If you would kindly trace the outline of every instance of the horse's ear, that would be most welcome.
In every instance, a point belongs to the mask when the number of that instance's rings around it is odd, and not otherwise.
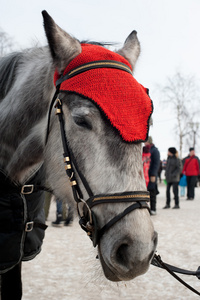
[[[66,67],[69,62],[79,54],[81,53],[81,46],[79,42],[74,38],[72,37],[58,26],[47,12],[44,10],[42,13],[44,21],[44,26],[49,46],[54,63],[60,73],[62,73]]]
[[[139,41],[137,37],[137,32],[134,30],[127,38],[122,48],[116,52],[118,53],[124,57],[129,61],[132,66],[132,67],[134,71],[134,68],[140,53],[140,45]]]

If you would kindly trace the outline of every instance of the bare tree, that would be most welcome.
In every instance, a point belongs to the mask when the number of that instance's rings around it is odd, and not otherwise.
[[[198,139],[200,136],[199,132],[200,126],[200,122],[195,122],[194,120],[190,122],[189,121],[188,125],[190,129],[189,135],[188,136],[186,140],[187,144],[189,144],[195,148],[198,143],[197,137]]]
[[[197,105],[195,105],[197,102],[197,89],[196,80],[194,76],[186,76],[179,72],[178,72],[172,77],[168,77],[167,80],[166,85],[161,88],[161,91],[163,95],[163,102],[173,109],[172,112],[176,117],[176,123],[175,132],[178,136],[179,142],[179,149],[180,157],[182,157],[183,146],[184,138],[193,132],[190,125],[194,120],[195,116],[197,113]]]
[[[12,51],[13,46],[13,42],[12,40],[6,32],[4,32],[0,27],[0,57],[1,57],[8,53]]]

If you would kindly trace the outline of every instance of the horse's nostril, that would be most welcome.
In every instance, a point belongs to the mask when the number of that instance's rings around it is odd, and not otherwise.
[[[127,263],[127,256],[128,244],[124,244],[126,243],[122,244],[118,247],[118,248],[116,252],[116,260],[119,264],[126,265]]]

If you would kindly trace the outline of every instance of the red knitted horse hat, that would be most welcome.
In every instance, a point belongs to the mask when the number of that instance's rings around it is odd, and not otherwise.
[[[147,89],[138,83],[131,74],[131,66],[127,60],[120,55],[100,46],[88,44],[82,44],[82,52],[70,62],[63,73],[64,81],[61,79],[60,91],[74,92],[95,102],[106,116],[112,125],[112,126],[116,128],[124,140],[128,142],[135,142],[144,141],[147,139],[149,127],[149,120],[153,110],[152,102],[147,93]],[[78,72],[76,75],[65,80],[66,74],[73,73],[76,67],[79,71],[84,68],[84,64],[89,64],[95,67],[91,69],[89,68],[80,73]],[[60,76],[56,70],[54,77],[55,84]],[[120,68],[114,68],[115,64],[123,65],[122,71]],[[111,62],[112,67],[108,67]]]

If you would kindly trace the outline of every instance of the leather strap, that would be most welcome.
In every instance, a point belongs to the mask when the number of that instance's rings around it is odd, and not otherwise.
[[[75,158],[72,151],[70,149],[65,132],[65,124],[63,116],[62,105],[61,101],[62,100],[58,99],[56,104],[57,110],[57,114],[59,119],[62,142],[63,147],[64,151],[63,156],[69,161],[65,161],[66,165],[66,166],[70,164],[70,168],[66,168],[66,172],[68,177],[69,177],[71,183],[75,182],[75,185],[72,184],[72,188],[74,196],[76,202],[80,202],[79,197],[83,199],[83,194],[77,182],[74,170],[73,171],[73,166],[74,166],[77,172],[77,173],[81,180],[89,196],[89,197],[93,196],[93,193],[87,181],[79,168]]]
[[[133,204],[126,208],[124,211],[113,218],[100,229],[98,233],[98,238],[100,239],[106,231],[110,228],[121,219],[132,211],[136,209],[147,208],[149,211],[149,207],[148,205],[145,201],[141,201]]]
[[[56,88],[58,85],[59,87],[62,82],[79,74],[90,70],[93,69],[106,68],[110,68],[119,69],[127,72],[131,74],[132,76],[132,71],[129,67],[129,66],[121,62],[110,60],[102,60],[100,61],[95,61],[88,63],[86,63],[82,65],[75,68],[68,73],[63,76],[60,77],[56,82]]]
[[[114,203],[131,202],[135,202],[144,201],[149,202],[150,200],[150,196],[148,191],[132,191],[134,192],[129,192],[110,194],[112,195],[106,194],[107,195],[100,194],[102,195],[96,195],[92,197],[90,197],[87,201],[88,206],[91,208],[96,205],[104,203]]]
[[[32,231],[34,227],[35,228],[39,228],[43,230],[46,230],[48,227],[46,224],[38,222],[30,221],[31,222],[27,222],[25,225],[25,231],[28,232]]]
[[[152,265],[159,267],[164,269],[169,273],[182,284],[193,292],[200,296],[200,292],[199,292],[191,286],[188,284],[177,275],[173,272],[175,272],[186,275],[192,275],[197,276],[198,279],[200,279],[200,266],[196,272],[185,270],[172,266],[163,262],[160,255],[155,254],[154,257],[153,262],[152,260]]]
[[[35,184],[28,184],[20,185],[19,183],[12,181],[6,173],[0,167],[0,183],[1,181],[0,189],[1,193],[8,194],[16,193],[20,193],[25,195],[27,194],[31,194],[35,192],[42,191],[46,191],[52,193],[52,190],[44,186]],[[33,178],[29,181],[31,181],[35,178]]]

